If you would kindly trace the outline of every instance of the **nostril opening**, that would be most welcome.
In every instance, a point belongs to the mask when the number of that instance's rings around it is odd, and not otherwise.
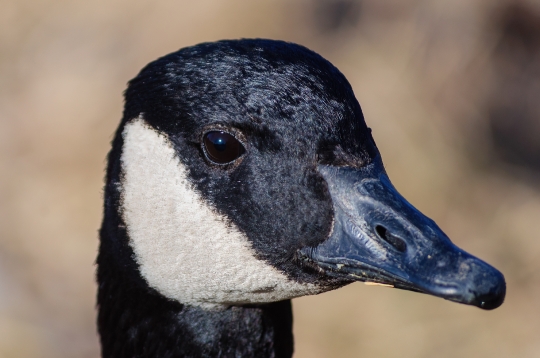
[[[407,246],[404,240],[392,234],[384,227],[378,224],[375,228],[377,234],[380,238],[388,243],[400,252],[405,252]]]

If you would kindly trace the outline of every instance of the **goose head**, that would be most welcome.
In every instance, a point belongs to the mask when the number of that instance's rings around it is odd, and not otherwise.
[[[349,82],[332,64],[306,48],[285,42],[265,40],[241,40],[201,44],[166,56],[151,63],[128,85],[124,115],[111,156],[111,171],[118,170],[118,179],[111,187],[119,223],[127,239],[113,245],[117,256],[133,264],[146,285],[168,299],[209,309],[233,305],[268,303],[331,290],[356,281],[361,281],[425,293],[485,309],[493,309],[502,304],[505,294],[504,276],[488,264],[456,247],[436,224],[406,201],[393,186],[385,171],[381,157]]]

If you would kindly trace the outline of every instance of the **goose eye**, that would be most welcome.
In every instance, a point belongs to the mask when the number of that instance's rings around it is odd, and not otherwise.
[[[237,159],[245,152],[245,148],[235,137],[228,133],[221,131],[212,131],[206,133],[203,138],[203,142],[208,159],[218,164],[224,164],[229,163]]]

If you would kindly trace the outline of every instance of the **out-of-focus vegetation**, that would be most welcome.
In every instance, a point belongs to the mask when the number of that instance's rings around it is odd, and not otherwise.
[[[124,86],[149,61],[187,45],[227,38],[256,37],[290,40],[315,50],[335,64],[351,82],[395,185],[412,203],[436,221],[459,246],[493,264],[507,276],[508,296],[502,308],[489,312],[414,293],[355,284],[334,292],[294,300],[296,357],[540,357],[540,349],[540,63],[540,3],[531,1],[447,0],[426,2],[389,0],[349,1],[330,0],[280,1],[136,1],[0,0],[0,357],[97,357],[100,351],[95,330],[95,303],[94,260],[98,244],[97,233],[101,217],[103,170],[111,136],[120,119]]]

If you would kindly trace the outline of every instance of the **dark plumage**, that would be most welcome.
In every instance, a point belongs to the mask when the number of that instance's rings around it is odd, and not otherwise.
[[[247,237],[256,257],[276,269],[294,282],[316,285],[322,291],[339,287],[358,279],[391,284],[397,287],[429,293],[460,302],[493,308],[502,303],[505,282],[500,274],[476,258],[467,280],[453,276],[462,261],[474,259],[453,246],[440,230],[408,204],[394,204],[402,197],[378,195],[401,211],[393,211],[409,220],[414,227],[432,231],[421,240],[433,240],[426,244],[404,228],[378,218],[369,234],[390,259],[379,264],[370,253],[357,244],[345,251],[344,236],[338,230],[341,198],[335,189],[347,181],[333,183],[333,178],[362,178],[384,173],[379,154],[350,85],[334,66],[317,54],[299,45],[271,40],[242,40],[200,44],[165,56],[147,65],[128,85],[124,115],[113,142],[106,179],[104,215],[98,260],[98,324],[104,357],[290,357],[293,351],[291,301],[271,302],[223,303],[222,309],[208,309],[166,297],[142,276],[128,233],[122,207],[124,171],[122,165],[123,135],[126,125],[139,116],[155,131],[170,140],[180,161],[188,170],[188,181],[209,206]],[[237,160],[225,165],[213,163],[204,149],[203,137],[209,130],[226,132],[240,141],[246,151]],[[446,254],[448,272],[434,273],[468,289],[467,293],[441,291],[430,276],[408,276],[407,265],[417,265],[431,251]],[[382,179],[382,190],[396,190]],[[368,273],[360,278],[359,268]],[[489,279],[478,279],[481,272]],[[432,270],[427,260],[423,265]]]

